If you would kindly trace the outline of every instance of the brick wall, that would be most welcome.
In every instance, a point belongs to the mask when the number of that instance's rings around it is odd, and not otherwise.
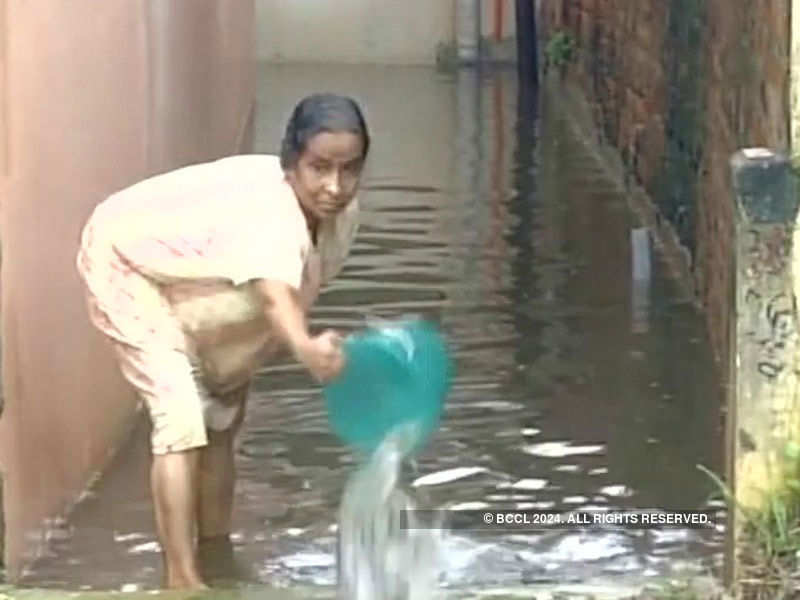
[[[731,154],[742,146],[767,146],[785,151],[789,144],[789,0],[751,0],[743,3],[726,0],[550,0],[542,3],[542,44],[557,30],[570,31],[580,49],[576,59],[567,69],[566,79],[580,86],[593,107],[595,123],[605,142],[618,149],[631,179],[642,187],[662,218],[668,222],[686,253],[698,298],[706,310],[709,333],[717,357],[727,357],[733,204],[728,163]]]

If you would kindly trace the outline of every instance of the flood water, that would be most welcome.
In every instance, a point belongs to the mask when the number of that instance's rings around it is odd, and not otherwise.
[[[518,90],[514,72],[444,74],[422,68],[261,66],[255,151],[276,153],[285,121],[298,97],[315,90],[345,91],[362,101],[374,140],[362,195],[363,221],[352,258],[314,312],[314,326],[353,330],[370,318],[417,314],[438,322],[453,348],[457,374],[440,429],[418,462],[417,476],[440,474],[417,488],[433,507],[447,502],[477,507],[569,509],[590,506],[690,509],[704,507],[713,488],[696,464],[720,470],[722,451],[720,392],[701,320],[654,253],[647,278],[633,281],[642,255],[631,253],[631,230],[638,227],[623,196],[572,132],[556,95],[537,103]],[[286,363],[260,372],[240,439],[235,522],[236,555],[258,581],[280,585],[329,586],[335,583],[336,512],[345,480],[356,467],[354,456],[329,433],[319,391],[299,368]],[[720,531],[492,531],[456,531],[448,543],[446,585],[470,589],[662,574],[682,563],[713,564],[720,560],[723,542]],[[55,531],[51,554],[36,564],[24,583],[70,589],[147,589],[159,586],[161,568],[148,490],[147,428],[144,424],[104,478],[71,518]]]

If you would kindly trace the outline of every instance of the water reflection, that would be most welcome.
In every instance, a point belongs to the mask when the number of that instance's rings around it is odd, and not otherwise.
[[[285,114],[296,98],[317,88],[352,93],[365,104],[375,140],[363,199],[364,219],[352,259],[313,315],[315,325],[356,329],[368,318],[421,314],[440,323],[454,348],[457,376],[442,425],[410,479],[432,505],[573,509],[587,507],[701,508],[712,488],[694,466],[720,464],[719,397],[700,318],[678,295],[655,256],[644,289],[633,276],[631,232],[637,226],[620,194],[572,132],[556,97],[540,99],[529,89],[517,89],[514,72],[438,74],[426,69],[263,67],[256,151],[275,152]],[[345,478],[352,472],[355,458],[329,433],[318,391],[297,367],[287,364],[261,371],[239,447],[236,529],[237,554],[261,582],[324,585],[334,584],[335,517]],[[483,533],[457,532],[449,542],[447,585],[479,587],[624,574],[649,575],[666,571],[679,561],[718,557],[723,539],[710,533],[641,531],[585,532],[572,531]],[[157,586],[159,569],[146,484],[145,430],[91,499],[77,512],[51,555],[36,566],[28,581],[43,585],[121,589],[121,585]]]

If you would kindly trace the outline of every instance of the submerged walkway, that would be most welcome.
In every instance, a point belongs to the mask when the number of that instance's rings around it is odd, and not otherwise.
[[[653,255],[650,279],[633,283],[630,231],[638,226],[623,197],[572,131],[553,97],[539,111],[519,105],[514,73],[444,75],[422,68],[262,67],[255,151],[276,153],[284,123],[295,101],[307,92],[323,89],[351,93],[363,103],[374,140],[362,197],[364,219],[352,260],[314,314],[317,326],[361,327],[367,318],[417,313],[439,322],[456,352],[458,374],[442,427],[418,464],[430,502],[482,507],[571,509],[591,506],[684,509],[703,508],[713,488],[695,465],[719,469],[722,455],[719,391],[701,319]],[[260,582],[329,596],[335,580],[335,512],[344,481],[353,468],[353,458],[328,431],[318,391],[298,368],[287,365],[261,372],[237,452],[239,475],[235,524],[238,556]],[[712,531],[565,532],[458,532],[451,541],[445,584],[469,596],[489,590],[597,582],[641,581],[720,561],[723,534]],[[161,569],[148,491],[146,429],[144,425],[93,494],[57,532],[52,554],[38,563],[25,580],[30,585],[76,590],[147,590],[158,586]]]

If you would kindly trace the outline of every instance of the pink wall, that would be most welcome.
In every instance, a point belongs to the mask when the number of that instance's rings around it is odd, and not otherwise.
[[[6,559],[11,579],[42,547],[48,518],[66,511],[125,436],[135,416],[135,399],[121,379],[104,342],[89,324],[74,263],[80,229],[93,207],[111,192],[153,173],[247,149],[254,102],[253,0],[116,0],[64,2],[0,1],[0,232],[2,243],[2,369],[5,405],[0,425],[0,458],[5,479]]]

